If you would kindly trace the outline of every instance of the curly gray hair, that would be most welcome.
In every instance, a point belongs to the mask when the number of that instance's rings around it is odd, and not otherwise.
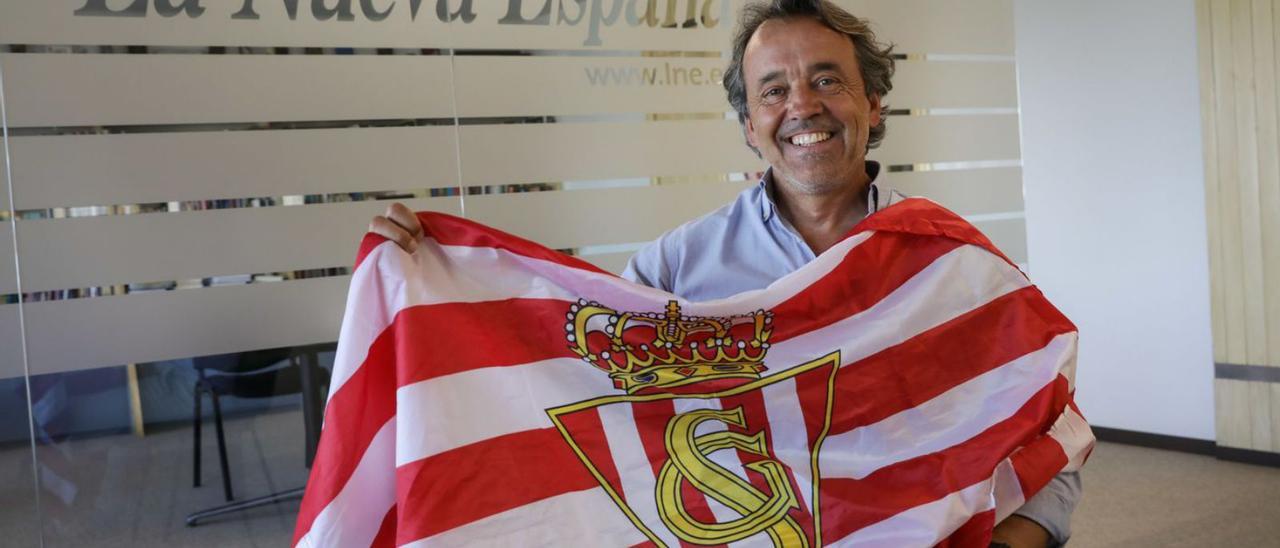
[[[747,44],[758,28],[768,20],[801,17],[811,18],[851,39],[859,65],[865,93],[869,96],[884,97],[892,88],[891,80],[895,70],[895,63],[892,53],[893,45],[879,42],[866,19],[856,17],[827,0],[772,0],[749,4],[742,9],[738,28],[734,36],[732,57],[726,71],[723,83],[730,103],[737,113],[740,123],[745,124],[748,117],[745,78],[743,72],[743,58]],[[877,147],[886,133],[885,119],[890,108],[882,102],[880,123],[869,130],[868,149]],[[751,147],[758,155],[759,151]]]

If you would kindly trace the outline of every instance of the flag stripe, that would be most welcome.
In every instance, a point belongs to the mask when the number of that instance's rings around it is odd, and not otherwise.
[[[398,349],[402,365],[399,380],[401,386],[451,374],[486,367],[505,367],[558,358],[577,359],[566,340],[565,317],[572,302],[552,299],[508,299],[497,301],[422,305],[409,308],[401,312],[394,323],[397,329],[411,329],[420,335],[402,337]],[[586,373],[592,366],[580,363]]]
[[[860,447],[858,452],[827,452],[822,461],[824,477],[844,477],[859,479],[887,465],[943,450],[982,432],[1013,415],[1029,399],[1056,377],[1066,351],[1074,346],[1076,339],[1075,332],[1057,336],[1044,347],[966,381],[927,401],[901,411],[880,421],[829,437],[827,441],[834,447]],[[897,443],[903,439],[916,440],[910,444]]]
[[[1024,494],[1024,498],[1029,499],[1042,489],[1067,464],[1068,459],[1059,443],[1051,437],[1043,436],[1029,443],[1015,451],[1010,457]]]
[[[805,318],[805,322],[779,323],[774,326],[773,342],[781,342],[803,333],[829,325],[842,318],[862,312],[892,292],[942,256],[960,246],[958,241],[896,233],[875,233],[869,240],[849,251],[836,269],[801,292],[772,308],[776,318]]]
[[[601,406],[599,411],[610,451],[615,457],[615,464],[620,471],[620,495],[637,518],[645,523],[659,523],[655,496],[657,471],[653,467],[654,456],[650,454],[650,447],[641,436],[634,405],[626,404]],[[641,415],[648,421],[665,423],[674,413],[674,407],[668,402],[652,402]],[[668,546],[679,546],[679,539],[664,527],[650,531]]]
[[[769,421],[768,433],[771,447],[775,450],[777,459],[784,463],[791,471],[797,496],[801,499],[806,512],[813,508],[812,482],[814,475],[810,450],[817,435],[816,429],[811,435],[807,428],[797,428],[796,425],[805,425],[807,420],[805,409],[798,394],[801,384],[799,379],[790,379],[784,382],[770,384],[761,389]],[[805,401],[825,402],[825,376],[814,376],[818,391],[815,399],[806,399]],[[823,406],[813,405],[815,413],[823,413]],[[782,428],[773,428],[773,424],[788,425]]]
[[[347,298],[348,306],[344,313],[330,384],[329,395],[330,400],[367,360],[371,347],[384,333],[397,311],[403,307],[404,292],[394,287],[401,284],[387,283],[387,277],[375,265],[357,269],[353,272]],[[407,267],[406,256],[386,253],[382,270],[391,272],[402,271],[411,276],[415,272]]]
[[[350,304],[344,318],[330,391],[336,393],[361,363],[370,344],[387,329],[400,310],[417,306],[456,302],[498,301],[517,298],[573,301],[580,297],[591,298],[607,295],[618,305],[631,309],[657,311],[666,303],[665,294],[656,289],[640,287],[612,275],[583,271],[497,249],[438,245],[428,238],[417,253],[409,256],[389,241],[375,248],[353,274],[348,300]],[[388,276],[386,272],[398,272],[401,276]],[[579,292],[571,292],[564,287],[575,287]]]
[[[593,264],[550,249],[530,241],[484,225],[458,217],[438,212],[421,212],[416,215],[424,231],[423,237],[435,240],[441,245],[500,249],[531,258],[553,262],[568,267],[586,271],[609,274]],[[358,269],[375,248],[388,240],[376,234],[367,233],[359,246],[355,265]]]
[[[519,432],[483,441],[400,466],[396,471],[397,504],[402,508],[413,508],[412,512],[403,514],[398,525],[397,542],[402,545],[506,510],[565,493],[600,487],[598,483],[564,441],[559,432],[554,428]]]
[[[604,274],[609,274],[596,266],[583,260],[554,251],[532,241],[462,218],[441,213],[424,213],[417,214],[427,236],[435,239],[443,245],[478,247],[501,249],[532,258],[554,262],[571,268]]]
[[[883,468],[860,480],[845,478],[825,478],[821,486],[824,538],[842,538],[859,529],[888,518],[907,509],[945,497],[952,490],[990,479],[992,473],[1004,456],[1047,427],[1043,418],[1049,415],[1060,392],[1065,393],[1066,381],[1060,378],[1042,389],[1013,416],[966,441],[942,451],[900,462]]]
[[[958,215],[927,199],[921,198],[909,198],[865,218],[855,226],[851,233],[866,231],[884,231],[903,232],[943,237],[958,240],[982,248],[1004,260],[1008,265],[1015,266],[981,231]]]
[[[1073,398],[1064,413],[1051,428],[1049,433],[1060,445],[1070,460],[1064,470],[1069,471],[1075,471],[1081,468],[1094,447],[1095,438],[1085,419],[1079,413]]]
[[[986,546],[991,542],[993,529],[996,523],[994,510],[988,510],[974,515],[958,529],[937,544],[937,548],[965,548]]]
[[[404,544],[404,548],[469,548],[484,547],[505,548],[514,546],[646,546],[646,538],[621,512],[617,511],[607,494],[601,488],[568,493],[534,502],[425,538]]]
[[[396,420],[391,419],[379,429],[376,435],[364,448],[362,459],[350,475],[350,481],[343,482],[341,489],[314,518],[310,528],[295,543],[300,546],[369,546],[378,533],[378,528],[386,513],[395,503],[394,441]],[[307,497],[311,492],[310,486],[315,483],[308,482]]]
[[[526,430],[544,429],[554,426],[545,410],[568,403],[585,400],[614,389],[605,374],[590,375],[589,367],[579,360],[560,358],[510,367],[494,367],[480,368],[403,386],[396,392],[397,416],[418,428],[401,430],[397,437],[397,465],[419,460],[436,454],[491,438]],[[450,427],[465,416],[468,427],[464,429]],[[485,394],[485,397],[469,397],[475,394]]]
[[[398,516],[397,507],[393,505],[384,517],[380,526],[377,534],[371,543],[371,548],[395,548],[396,525]]]
[[[943,324],[957,316],[970,312],[1006,294],[1029,286],[1026,278],[981,249],[964,246],[943,256],[869,309],[820,330],[812,331],[772,346],[765,363],[786,365],[806,362],[823,353],[838,350],[844,366],[860,361],[889,347],[900,344],[925,331]],[[956,283],[956,279],[967,274],[979,279],[965,283]]]
[[[830,545],[864,548],[908,548],[933,546],[961,527],[970,517],[991,510],[991,479],[986,479],[948,493],[941,497],[923,504],[904,510],[889,518],[849,534],[838,537],[828,537],[824,531],[824,542]],[[831,520],[823,519],[824,530],[829,527]]]
[[[1038,289],[1028,287],[1000,297],[987,304],[866,359],[843,367],[836,378],[836,393],[860,394],[881,393],[875,398],[844,399],[837,405],[832,421],[832,435],[841,434],[859,426],[874,423],[932,398],[971,378],[1047,345],[1054,336],[1075,330],[1074,326],[1044,301]]]
[[[993,494],[996,504],[996,512],[995,521],[999,523],[1025,504],[1026,500],[1022,487],[1011,460],[1007,458],[998,465],[992,476]]]
[[[324,428],[309,477],[307,490],[301,503],[295,535],[295,543],[310,529],[317,516],[346,486],[349,479],[363,458],[374,437],[391,421],[395,410],[395,400],[386,396],[395,392],[395,333],[387,331],[377,338],[369,348],[366,363],[355,371],[341,391],[333,393],[325,410]],[[339,439],[342,443],[325,442],[327,439]]]
[[[620,485],[620,474],[616,464],[617,459],[612,452],[607,439],[602,418],[598,409],[591,409],[586,411],[562,416],[563,423],[568,430],[578,434],[573,438],[578,447],[589,446],[595,450],[591,462],[594,470],[607,485]],[[578,466],[585,468],[586,464],[579,461]]]
[[[875,232],[866,232],[842,240],[818,256],[803,268],[795,271],[775,281],[766,288],[744,292],[724,299],[689,304],[691,314],[703,316],[719,316],[737,314],[744,310],[759,309],[772,310],[781,303],[791,299],[811,285],[832,275],[833,271],[847,264],[844,258],[855,248],[865,244],[875,236]]]

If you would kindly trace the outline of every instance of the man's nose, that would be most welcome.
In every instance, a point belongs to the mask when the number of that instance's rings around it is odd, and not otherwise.
[[[818,93],[806,86],[795,86],[792,91],[788,96],[788,113],[790,118],[797,119],[807,119],[817,115],[823,112],[824,107]]]

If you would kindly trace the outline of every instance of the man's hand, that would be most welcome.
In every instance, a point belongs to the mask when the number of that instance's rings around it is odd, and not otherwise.
[[[382,216],[375,216],[369,224],[368,231],[384,237],[394,242],[406,252],[413,253],[417,248],[419,244],[418,240],[423,236],[423,230],[417,216],[402,203],[397,202],[390,205]]]
[[[996,526],[993,532],[992,546],[1006,546],[1010,548],[1040,548],[1047,547],[1051,541],[1049,533],[1035,521],[1018,515],[1011,515]]]

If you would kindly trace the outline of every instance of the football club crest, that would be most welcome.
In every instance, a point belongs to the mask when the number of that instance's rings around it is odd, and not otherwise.
[[[718,545],[746,541],[790,547],[821,546],[818,455],[830,425],[834,381],[840,358],[837,352],[763,376],[773,314],[762,310],[739,316],[714,318],[682,315],[678,302],[672,300],[662,313],[619,312],[594,302],[580,301],[567,311],[566,338],[572,350],[586,363],[611,377],[620,393],[548,409],[549,417],[580,459],[631,522],[657,546]]]

